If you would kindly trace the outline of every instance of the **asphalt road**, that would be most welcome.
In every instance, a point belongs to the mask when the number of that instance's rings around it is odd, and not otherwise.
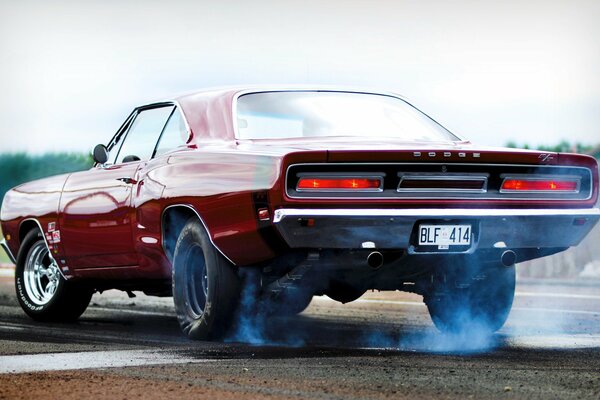
[[[492,338],[470,337],[445,337],[435,331],[419,296],[399,293],[369,293],[357,302],[341,305],[325,298],[317,298],[299,317],[271,318],[240,332],[227,343],[191,342],[181,336],[170,300],[141,296],[131,299],[117,291],[94,296],[91,306],[77,324],[41,324],[29,320],[17,306],[11,277],[5,269],[0,271],[0,339],[0,399],[34,398],[55,399],[107,398],[180,399],[190,398],[225,399],[402,399],[459,398],[600,399],[600,283],[519,282],[514,308],[506,326]]]

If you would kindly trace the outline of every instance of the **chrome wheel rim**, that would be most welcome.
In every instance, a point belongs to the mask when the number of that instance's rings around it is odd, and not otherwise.
[[[37,305],[45,305],[53,298],[60,283],[60,272],[54,259],[50,256],[50,252],[43,241],[39,241],[33,245],[29,252],[27,260],[24,267],[24,275],[23,277],[25,289],[30,300]]]
[[[203,252],[200,246],[194,245],[190,251],[186,265],[186,295],[189,315],[194,319],[198,319],[202,317],[208,296],[208,279],[206,266]]]

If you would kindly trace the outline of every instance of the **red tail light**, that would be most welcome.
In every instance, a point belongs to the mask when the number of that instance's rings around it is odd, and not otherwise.
[[[304,177],[299,179],[297,186],[297,190],[346,190],[368,190],[372,191],[381,189],[382,183],[381,178],[364,178],[360,177],[352,178],[322,178]]]
[[[578,180],[572,179],[528,179],[506,178],[502,184],[501,191],[535,191],[558,192],[577,192],[579,184]]]

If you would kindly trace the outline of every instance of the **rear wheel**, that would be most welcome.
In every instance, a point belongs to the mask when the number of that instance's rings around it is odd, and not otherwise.
[[[175,249],[173,260],[173,295],[175,308],[180,325],[183,331],[189,338],[200,340],[210,340],[221,339],[231,326],[239,299],[240,287],[239,279],[232,265],[214,248],[206,231],[199,220],[193,218],[187,222],[178,239]]]
[[[325,293],[327,296],[336,301],[343,303],[343,304],[354,301],[361,297],[365,292],[365,290],[361,290],[356,288],[355,287],[339,281],[331,281],[328,289]]]
[[[442,333],[466,333],[473,331],[488,334],[495,332],[503,326],[511,310],[515,289],[515,266],[505,267],[501,265],[495,265],[474,276],[470,283],[457,285],[455,281],[448,281],[442,291],[426,296],[425,301],[434,324]]]
[[[22,243],[17,259],[17,264],[15,274],[15,284],[18,300],[22,308],[31,318],[41,321],[74,321],[85,311],[90,302],[93,290],[75,282],[65,281],[41,234],[38,230],[33,230],[26,235]]]

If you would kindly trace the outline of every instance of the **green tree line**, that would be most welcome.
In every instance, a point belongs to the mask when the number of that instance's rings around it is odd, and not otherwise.
[[[31,155],[24,153],[6,154],[0,154],[0,200],[3,199],[5,193],[10,189],[22,183],[49,176],[89,169],[94,164],[90,154],[70,153],[52,153],[40,155]]]
[[[563,152],[588,154],[595,155],[598,159],[598,154],[600,150],[600,146],[594,146],[577,142],[578,143],[571,143],[566,140],[563,140],[557,144],[553,145],[542,145],[534,147],[529,146],[527,143],[519,144],[513,141],[509,141],[505,147],[514,148],[533,149],[537,150],[553,152]]]

